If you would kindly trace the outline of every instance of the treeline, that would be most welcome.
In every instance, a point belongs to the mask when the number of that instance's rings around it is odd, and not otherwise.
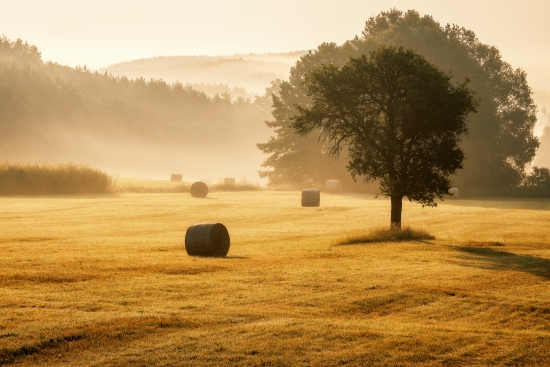
[[[291,70],[289,79],[280,82],[274,100],[273,119],[267,124],[277,134],[268,141],[258,145],[262,151],[270,155],[263,165],[267,169],[260,173],[273,184],[291,182],[297,185],[303,185],[309,182],[320,183],[329,178],[341,177],[346,174],[347,152],[342,152],[340,159],[334,160],[326,157],[328,143],[316,141],[319,134],[301,138],[294,133],[291,126],[298,111],[297,106],[307,106],[312,102],[304,89],[303,81],[307,73],[323,64],[330,64],[340,67],[352,57],[366,55],[381,45],[403,46],[422,55],[442,71],[451,75],[453,83],[470,80],[469,86],[480,103],[476,113],[469,116],[469,134],[463,138],[461,146],[465,154],[464,167],[452,180],[464,193],[473,192],[489,194],[496,190],[519,187],[527,176],[529,167],[539,146],[539,141],[534,135],[537,109],[524,71],[513,67],[503,60],[497,48],[480,42],[473,31],[454,25],[442,26],[430,16],[421,16],[415,11],[401,12],[396,8],[369,18],[361,35],[340,45],[326,43],[301,58]]]
[[[471,116],[470,133],[462,142],[466,155],[465,167],[454,180],[463,192],[508,194],[525,185],[529,172],[525,168],[533,159],[539,141],[532,135],[536,119],[536,110],[524,71],[514,69],[502,60],[497,48],[480,43],[473,32],[457,26],[442,27],[430,17],[421,17],[415,12],[403,13],[396,10],[382,13],[368,21],[363,36],[340,45],[322,44],[315,52],[268,55],[243,55],[235,62],[219,57],[179,57],[144,59],[115,65],[108,70],[133,71],[155,68],[164,79],[167,71],[185,64],[232,65],[245,65],[248,61],[270,68],[274,63],[293,64],[288,81],[277,80],[266,92],[252,99],[248,91],[217,80],[213,83],[184,84],[159,78],[115,76],[108,72],[93,72],[84,67],[73,68],[43,61],[38,48],[20,40],[13,41],[0,36],[0,161],[57,163],[66,162],[82,163],[117,173],[124,172],[161,174],[168,178],[170,173],[183,173],[185,179],[216,179],[221,177],[256,178],[259,165],[264,161],[263,175],[273,186],[292,187],[321,186],[328,179],[342,179],[347,189],[376,191],[376,187],[367,188],[352,181],[346,169],[346,152],[337,160],[326,157],[326,146],[314,136],[306,139],[298,137],[290,127],[297,105],[307,105],[308,99],[301,87],[304,74],[324,62],[340,65],[353,56],[367,53],[381,43],[401,45],[415,49],[445,71],[452,70],[456,81],[469,77],[481,103],[478,114]],[[546,128],[535,165],[550,166],[550,128]],[[270,155],[267,159],[255,146],[259,142],[262,151]],[[539,189],[519,189],[531,193]],[[262,123],[269,119],[268,128]]]
[[[526,174],[520,185],[512,185],[505,187],[502,186],[494,188],[490,190],[482,189],[470,188],[467,193],[467,196],[505,197],[539,198],[550,198],[550,168],[533,166],[529,173]]]
[[[256,94],[248,92],[245,88],[235,86],[231,87],[227,84],[221,83],[216,84],[196,83],[188,83],[186,86],[198,91],[204,92],[207,96],[211,97],[215,97],[217,95],[221,96],[226,95],[230,95],[233,101],[240,99],[238,98],[254,100],[259,93]]]
[[[206,167],[217,153],[226,160],[248,155],[255,150],[255,143],[269,134],[262,121],[270,116],[271,100],[259,97],[254,100],[240,97],[233,100],[229,93],[219,94],[210,97],[194,88],[177,83],[168,83],[161,79],[127,78],[106,73],[91,72],[86,66],[73,68],[50,62],[44,63],[37,48],[20,40],[12,41],[3,36],[0,40],[0,159],[14,161],[79,162],[102,166],[111,165],[123,167],[131,163],[143,171],[163,165],[181,167],[193,160],[202,160],[201,165]]]

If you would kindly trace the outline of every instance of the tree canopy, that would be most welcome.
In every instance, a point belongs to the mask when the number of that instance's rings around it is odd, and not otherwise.
[[[543,133],[540,139],[540,148],[537,153],[534,163],[538,165],[546,167],[550,167],[550,112],[546,108],[542,108],[540,112],[540,121],[543,125]]]
[[[461,147],[465,153],[464,169],[451,179],[457,187],[485,190],[493,188],[518,185],[524,177],[526,164],[532,161],[539,143],[533,132],[536,121],[536,108],[523,70],[513,68],[503,60],[497,48],[481,43],[472,31],[455,25],[442,26],[430,16],[421,16],[415,11],[402,12],[394,9],[371,18],[367,21],[362,35],[340,45],[325,43],[301,58],[292,69],[288,81],[278,81],[278,92],[273,95],[273,120],[268,122],[268,126],[274,129],[276,136],[257,146],[265,153],[270,154],[263,166],[268,169],[260,173],[274,184],[288,182],[299,186],[308,181],[322,182],[344,172],[345,161],[327,157],[328,150],[325,141],[318,144],[315,138],[299,138],[291,129],[292,117],[298,114],[297,106],[306,107],[312,102],[303,84],[306,73],[322,64],[331,64],[340,68],[352,57],[364,56],[381,45],[402,46],[413,50],[443,71],[452,75],[451,81],[471,80],[470,88],[480,101],[477,114],[470,118],[468,138],[462,140]]]
[[[320,140],[330,142],[329,155],[338,155],[345,144],[349,150],[349,170],[353,176],[362,175],[365,182],[380,181],[380,191],[392,199],[391,224],[393,228],[401,228],[401,201],[405,195],[411,200],[427,206],[435,206],[434,198],[446,194],[450,188],[449,176],[461,168],[464,155],[459,146],[462,136],[467,130],[466,119],[470,112],[475,112],[476,101],[464,82],[455,86],[450,81],[451,77],[443,73],[413,51],[400,48],[380,46],[377,50],[370,52],[369,59],[364,55],[349,60],[341,69],[331,64],[322,65],[306,73],[304,85],[312,103],[306,107],[298,106],[299,114],[295,117],[292,125],[301,136],[316,132],[320,132]]]

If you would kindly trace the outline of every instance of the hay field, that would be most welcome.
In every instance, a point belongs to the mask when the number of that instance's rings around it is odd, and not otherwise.
[[[115,178],[113,185],[112,192],[121,194],[124,193],[188,193],[194,181],[175,181],[161,180],[143,179]],[[262,189],[258,184],[250,183],[243,179],[234,184],[216,183],[208,183],[207,185],[210,191],[258,191]]]
[[[205,199],[194,199],[188,194],[124,194],[82,197],[32,197],[0,198],[0,365],[37,366],[373,366],[549,366],[550,354],[550,200],[449,200],[432,209],[404,202],[403,224],[432,233],[436,241],[333,246],[336,241],[359,230],[389,225],[389,200],[365,195],[321,195],[321,208],[300,208],[300,192],[213,192]],[[227,258],[190,258],[183,247],[185,231],[192,224],[219,221],[226,224],[233,241]]]
[[[179,193],[188,192],[192,182],[148,179],[137,179],[116,177],[114,180],[113,189],[112,191],[116,193]]]

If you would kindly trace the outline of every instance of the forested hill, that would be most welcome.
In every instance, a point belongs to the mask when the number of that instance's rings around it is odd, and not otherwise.
[[[297,51],[299,52],[259,54],[247,54],[227,56],[183,56],[157,57],[130,61],[116,64],[100,70],[100,72],[106,72],[116,75],[122,75],[132,78],[140,77],[151,78],[161,78],[169,82],[179,82],[185,84],[191,84],[195,87],[202,90],[205,85],[227,85],[232,87],[243,88],[249,93],[258,93],[262,94],[274,79],[288,79],[290,69],[307,51]],[[207,94],[209,90],[204,90]]]
[[[186,84],[212,97],[216,94],[230,93],[233,99],[240,97],[253,99],[255,94],[263,94],[266,87],[276,79],[287,80],[289,76],[289,70],[308,52],[302,51],[295,52],[272,54],[245,54],[229,56],[176,56],[148,58],[119,63],[100,70],[101,73],[106,71],[115,75],[133,78],[141,77],[162,79],[169,82],[178,82]],[[538,123],[535,128],[535,134],[541,137],[541,144],[534,163],[546,167],[550,165],[550,128],[546,129],[547,114],[550,109],[550,91],[538,90],[533,93],[533,99],[538,108]],[[269,115],[266,119],[271,120]]]
[[[71,68],[51,62],[43,62],[38,48],[18,40],[13,42],[3,36],[0,40],[0,159],[15,162],[68,162],[89,164],[113,173],[132,173],[140,175],[166,176],[172,173],[183,173],[184,178],[206,178],[215,179],[226,176],[254,178],[263,157],[254,144],[265,139],[271,134],[262,122],[270,117],[271,98],[259,97],[254,100],[239,98],[233,101],[229,94],[209,98],[205,93],[179,83],[170,84],[162,80],[113,76],[106,73],[92,72],[84,67]]]

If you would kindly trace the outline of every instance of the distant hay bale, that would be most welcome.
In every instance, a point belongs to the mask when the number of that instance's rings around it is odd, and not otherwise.
[[[229,186],[235,186],[236,184],[235,178],[225,178],[224,181],[224,185]]]
[[[320,193],[319,189],[303,189],[302,192],[302,197],[301,201],[302,207],[319,207],[320,205]]]
[[[208,187],[204,182],[200,181],[193,183],[190,188],[190,192],[193,197],[202,198],[206,197],[208,193]]]
[[[459,198],[459,190],[456,188],[450,188],[448,191],[449,195],[454,199],[458,200]]]
[[[325,191],[331,193],[339,193],[343,191],[343,182],[340,180],[327,180],[325,184]]]
[[[182,181],[182,174],[171,174],[171,181],[175,181],[180,182]]]
[[[189,256],[200,256],[221,257],[225,257],[229,251],[230,243],[230,237],[227,229],[222,223],[209,223],[207,224],[197,224],[189,227],[186,232],[185,239],[185,249]]]

